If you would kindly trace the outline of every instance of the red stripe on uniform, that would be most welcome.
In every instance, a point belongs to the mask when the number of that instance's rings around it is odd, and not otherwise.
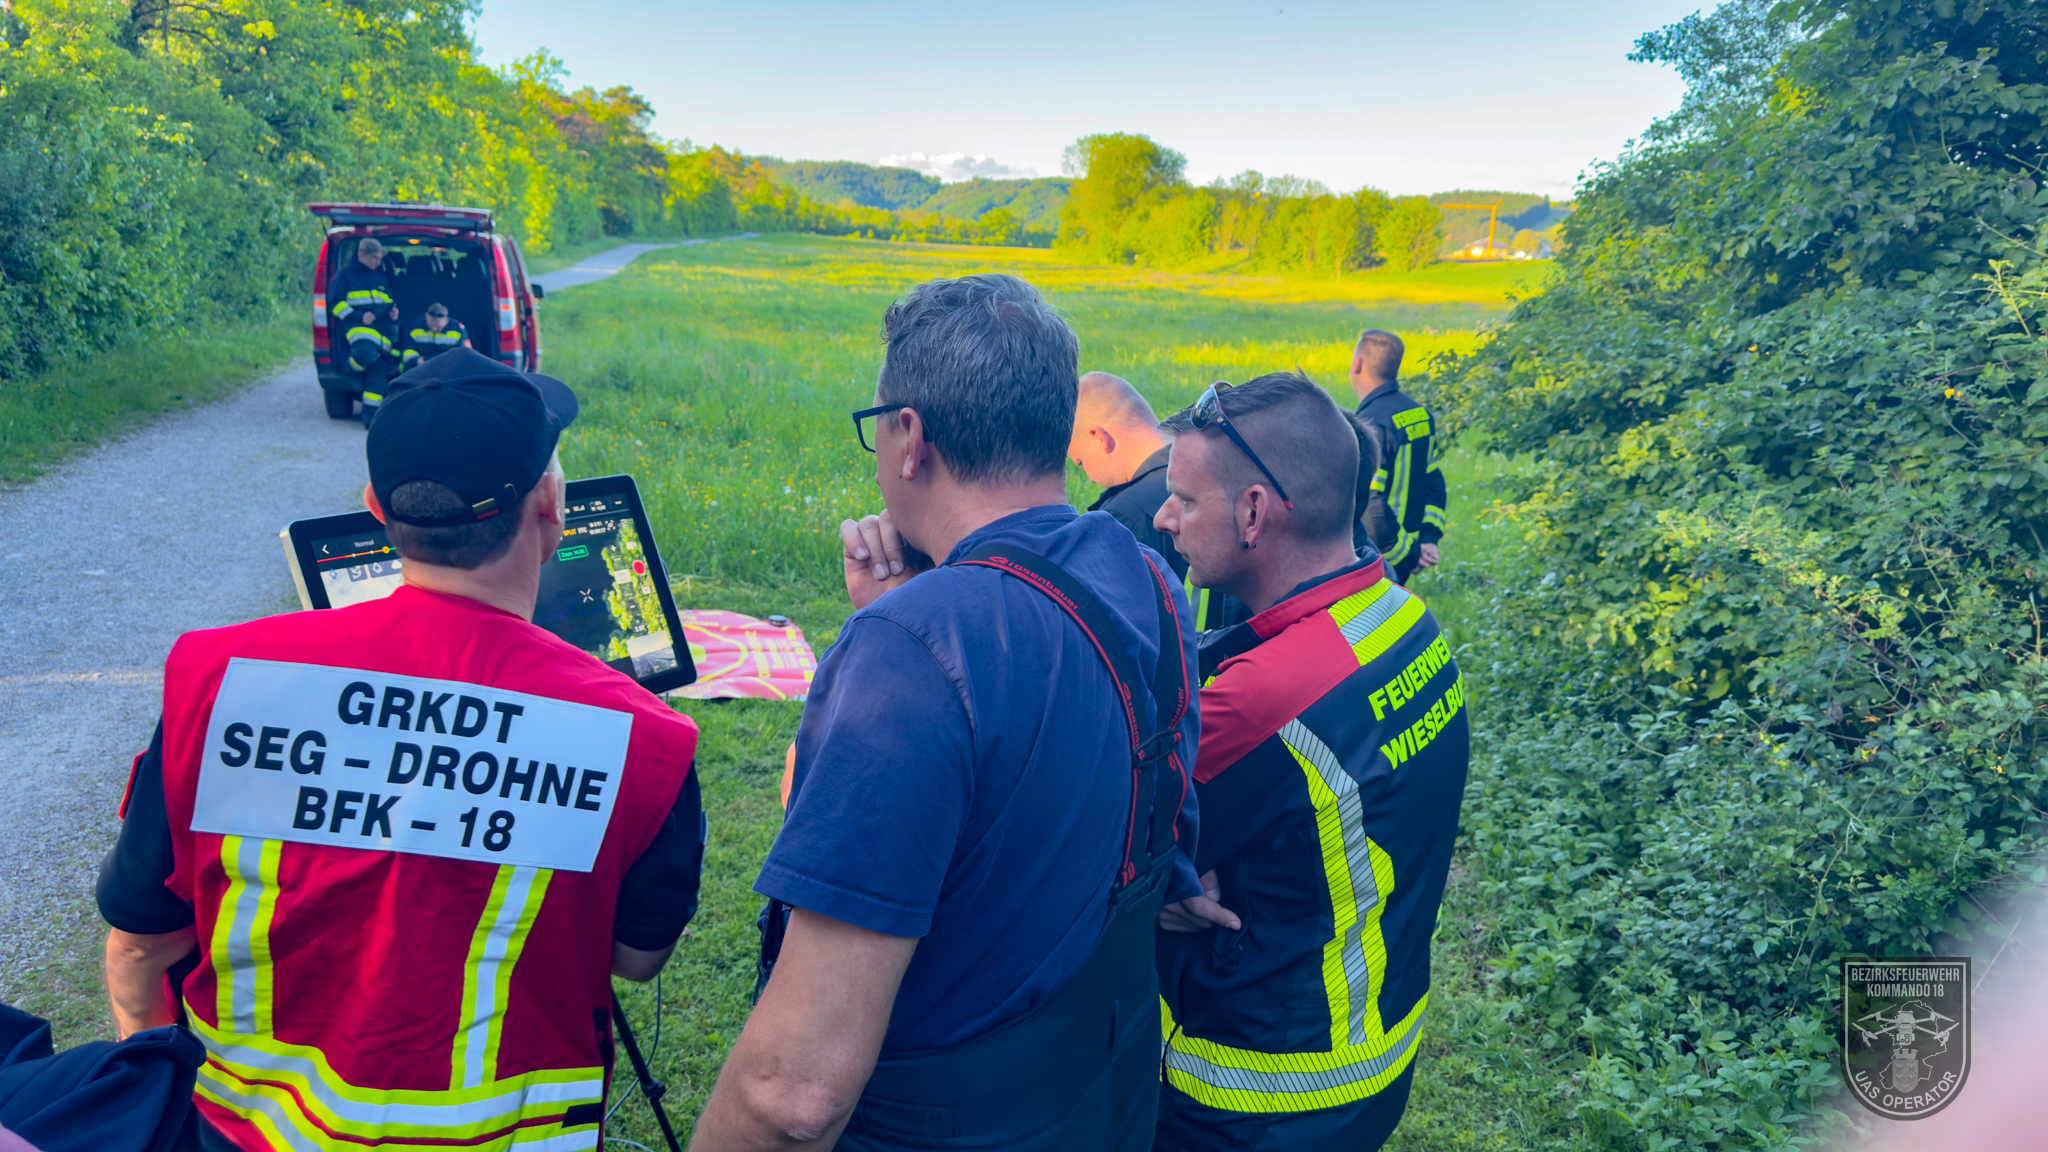
[[[1358,659],[1337,625],[1327,616],[1302,620],[1248,653],[1225,662],[1210,683],[1201,689],[1201,736],[1194,777],[1201,784],[1211,781],[1360,668]]]

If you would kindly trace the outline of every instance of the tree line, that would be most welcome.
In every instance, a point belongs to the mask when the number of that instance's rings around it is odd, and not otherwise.
[[[1393,197],[1372,187],[1340,195],[1314,181],[1290,177],[1266,177],[1251,171],[1194,188],[1185,177],[1186,157],[1139,134],[1108,133],[1085,136],[1068,148],[1064,165],[1076,181],[1061,217],[1056,245],[1100,262],[1179,267],[1225,258],[1244,271],[1295,271],[1332,275],[1382,264],[1411,271],[1435,260],[1444,231],[1440,211],[1423,196]]]
[[[303,288],[320,225],[302,206],[314,200],[403,200],[487,207],[531,255],[606,236],[701,235],[796,229],[972,243],[1051,242],[995,212],[975,221],[825,207],[773,180],[761,164],[724,149],[665,142],[651,133],[652,106],[628,87],[567,89],[561,61],[539,52],[501,70],[483,66],[464,22],[476,12],[473,0],[239,0],[222,6],[165,0],[21,0],[0,10],[0,381],[145,331],[181,330],[271,310]]]

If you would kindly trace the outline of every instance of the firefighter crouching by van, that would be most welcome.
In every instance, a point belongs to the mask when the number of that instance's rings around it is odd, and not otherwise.
[[[1157,526],[1173,536],[1196,584],[1228,592],[1256,613],[1249,621],[1203,637],[1200,738],[1194,773],[1202,827],[1196,862],[1210,905],[1187,902],[1162,914],[1160,975],[1167,1008],[1164,1087],[1155,1150],[1263,1149],[1364,1152],[1381,1147],[1405,1108],[1428,992],[1431,937],[1448,870],[1467,769],[1469,740],[1459,673],[1425,604],[1388,577],[1377,554],[1352,552],[1356,436],[1326,392],[1298,374],[1274,374],[1235,388],[1220,385],[1165,425],[1178,431]]]
[[[461,322],[453,319],[444,303],[435,302],[429,305],[421,316],[405,327],[401,345],[401,372],[409,371],[456,347],[473,347]]]
[[[386,250],[380,241],[370,236],[360,241],[353,259],[335,273],[326,289],[329,307],[342,329],[348,367],[362,376],[363,418],[367,424],[384,397],[385,385],[398,355],[394,342],[398,312],[381,264]]]
[[[386,598],[335,610],[287,614],[182,636],[165,663],[163,719],[133,773],[120,838],[102,869],[98,903],[111,926],[105,969],[120,1034],[173,1023],[180,1006],[166,995],[165,973],[190,953],[197,966],[170,987],[209,1054],[195,1090],[205,1148],[510,1147],[517,1138],[564,1149],[598,1149],[609,1058],[610,977],[651,980],[695,910],[704,833],[691,723],[619,672],[531,623],[541,568],[562,538],[564,491],[553,449],[577,402],[557,380],[521,374],[465,349],[421,369],[369,430],[367,503],[404,559],[405,585]]]

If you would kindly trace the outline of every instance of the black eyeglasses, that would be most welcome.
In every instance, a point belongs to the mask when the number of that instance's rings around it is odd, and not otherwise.
[[[1228,420],[1221,403],[1221,393],[1233,387],[1229,381],[1217,381],[1208,387],[1192,407],[1189,414],[1191,426],[1199,431],[1212,423],[1218,425],[1226,434],[1251,460],[1272,484],[1286,507],[1291,510],[1293,505],[1284,488],[1277,479]]]
[[[869,441],[864,423],[868,419],[878,417],[910,406],[898,403],[880,405],[851,413],[858,437],[863,448],[872,454],[877,450]]]

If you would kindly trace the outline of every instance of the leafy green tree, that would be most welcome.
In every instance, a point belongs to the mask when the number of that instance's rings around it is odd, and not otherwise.
[[[1063,161],[1067,174],[1075,178],[1070,200],[1062,212],[1058,243],[1090,252],[1099,259],[1121,263],[1130,257],[1125,227],[1142,206],[1148,206],[1185,187],[1185,156],[1162,147],[1143,135],[1108,133],[1083,137],[1068,148]]]
[[[1435,261],[1444,230],[1441,212],[1423,196],[1393,198],[1380,224],[1375,239],[1375,251],[1379,258],[1397,268],[1413,271]]]

